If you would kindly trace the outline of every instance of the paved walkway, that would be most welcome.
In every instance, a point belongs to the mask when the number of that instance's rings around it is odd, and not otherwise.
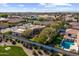
[[[23,46],[23,45],[18,43],[15,45],[13,45],[9,40],[8,42],[2,41],[1,43],[0,41],[0,46],[5,46],[3,45],[10,46],[18,46],[22,48],[27,55],[32,56],[33,56],[32,52],[33,51],[24,47]],[[19,52],[19,51],[18,50],[18,52]]]
[[[22,48],[23,48],[23,49],[28,56],[33,56],[32,52],[34,51],[26,48],[21,44],[16,44],[16,46],[18,46]]]
[[[48,56],[46,53],[45,54],[43,50],[40,50],[41,53],[42,51],[43,56]]]
[[[9,41],[5,42],[6,41],[2,41],[1,43],[0,41],[0,46],[7,45],[11,45],[13,44]]]
[[[39,56],[49,56],[42,51],[44,50],[40,50],[40,52],[44,55],[41,55],[37,52],[39,51],[35,49],[31,50],[26,48],[21,44],[16,44],[16,46],[18,46],[22,48],[23,48],[23,49],[28,56],[34,56],[33,53],[34,50],[38,55]]]
[[[33,53],[34,50],[38,55],[39,56],[48,56],[42,51],[44,50],[40,50],[40,52],[44,55],[41,55],[37,52],[39,51],[35,49],[31,50],[24,47],[21,43],[16,43],[18,44],[14,45],[9,41],[8,42],[2,41],[1,43],[0,41],[0,46],[5,46],[3,45],[10,46],[17,46],[21,47],[28,56],[34,56]]]
[[[43,47],[44,49],[56,51],[56,52],[64,54],[71,56],[77,56],[77,54],[69,52],[70,51],[66,51],[62,49],[57,49],[59,48],[52,47],[38,43],[30,41],[29,40],[24,38],[25,37],[17,37],[12,35],[8,35],[8,37],[11,37],[18,40],[22,41],[26,43],[31,43],[33,45],[40,46],[38,47]],[[6,36],[7,36],[7,35],[6,34]]]

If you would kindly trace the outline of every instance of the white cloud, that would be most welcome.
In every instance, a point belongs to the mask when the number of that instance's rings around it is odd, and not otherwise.
[[[76,11],[74,8],[70,7],[63,7],[64,8],[62,8],[62,7],[53,9],[54,11],[61,12],[71,12],[74,11],[72,12]]]
[[[56,6],[52,4],[54,3],[40,3],[41,6],[48,7],[54,7]]]
[[[33,8],[32,10],[37,10],[37,8]]]
[[[10,6],[6,3],[1,3],[0,5],[6,7]]]
[[[51,7],[62,6],[73,6],[71,4],[67,3],[40,3],[41,6],[47,7]]]
[[[45,3],[40,3],[40,5],[45,6],[47,4]]]
[[[25,10],[28,8],[23,8]]]
[[[67,6],[73,6],[71,4],[67,3],[53,3],[53,5],[59,5],[62,6],[60,5]]]
[[[20,4],[17,6],[24,7],[24,5],[22,4]]]

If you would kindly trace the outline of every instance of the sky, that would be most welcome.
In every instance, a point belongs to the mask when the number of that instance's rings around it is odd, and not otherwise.
[[[79,12],[79,3],[0,3],[0,12]]]

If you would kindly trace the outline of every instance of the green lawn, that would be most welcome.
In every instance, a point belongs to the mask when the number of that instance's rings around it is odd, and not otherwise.
[[[4,47],[0,46],[0,56],[27,56],[27,55],[23,50],[21,47],[15,46],[2,46]]]

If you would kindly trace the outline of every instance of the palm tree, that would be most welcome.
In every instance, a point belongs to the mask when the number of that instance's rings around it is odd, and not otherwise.
[[[20,40],[17,40],[18,43],[20,43]]]
[[[33,50],[33,55],[36,56],[38,56],[38,54],[34,51]]]
[[[15,45],[17,43],[14,41],[12,41],[12,44]]]
[[[50,56],[61,56],[56,52],[52,53],[51,52]]]
[[[9,41],[7,40],[9,39],[5,39],[5,42]]]
[[[23,41],[20,42],[23,44]]]
[[[9,39],[7,36],[3,36],[4,41],[7,42]]]
[[[0,38],[0,42],[2,42],[2,38]]]
[[[11,42],[14,40],[10,39],[10,43]]]

